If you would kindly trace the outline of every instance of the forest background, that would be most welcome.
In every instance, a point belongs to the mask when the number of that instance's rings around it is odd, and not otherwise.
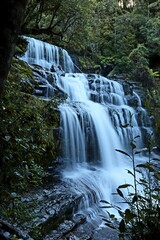
[[[137,82],[144,87],[145,97],[142,104],[148,109],[148,113],[153,117],[153,122],[156,138],[155,145],[159,147],[160,141],[160,49],[160,0],[82,0],[72,0],[68,1],[62,0],[24,0],[23,10],[21,13],[20,24],[16,23],[19,30],[17,32],[17,38],[13,41],[16,46],[15,48],[5,48],[4,53],[9,52],[11,63],[7,67],[8,72],[4,74],[5,81],[1,81],[1,90],[4,87],[3,95],[1,99],[0,116],[1,123],[0,130],[1,143],[0,148],[1,155],[0,170],[1,196],[8,198],[12,198],[12,191],[25,191],[27,187],[39,185],[46,174],[46,170],[51,163],[56,162],[58,142],[53,140],[50,134],[50,129],[59,127],[59,118],[55,110],[60,100],[55,98],[47,104],[38,99],[34,98],[32,94],[35,83],[33,79],[32,70],[16,57],[23,54],[26,46],[20,36],[24,35],[33,37],[64,48],[75,58],[76,63],[81,70],[85,72],[98,72],[103,75],[110,78],[120,78],[132,82]],[[15,12],[10,17],[6,14],[1,25],[10,24],[11,30]],[[1,62],[0,75],[3,76],[3,62],[5,54],[1,53],[0,64]],[[13,2],[17,3],[20,1],[6,1],[11,12]],[[33,84],[28,83],[21,80],[27,78]],[[4,45],[3,35],[0,44]],[[11,36],[9,30],[6,35]]]

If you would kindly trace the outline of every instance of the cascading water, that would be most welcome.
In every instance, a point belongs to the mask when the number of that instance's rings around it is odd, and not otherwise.
[[[28,49],[27,50],[25,54],[21,59],[25,61],[30,64],[36,64],[43,67],[47,69],[49,69],[54,65],[56,65],[58,67],[62,67],[64,71],[68,72],[72,72],[74,69],[74,65],[71,58],[66,50],[42,41],[29,37],[24,36],[22,37],[28,41],[29,41]]]
[[[122,84],[116,81],[110,80],[99,75],[93,74],[88,75],[74,72],[74,65],[71,58],[65,50],[32,38],[25,37],[28,42],[28,49],[25,55],[22,59],[30,64],[37,64],[49,70],[54,64],[57,68],[60,65],[64,72],[56,77],[56,85],[68,95],[65,103],[60,104],[59,108],[61,115],[62,138],[61,147],[63,154],[63,158],[65,162],[65,168],[62,175],[64,178],[74,182],[76,187],[75,191],[83,196],[82,200],[76,212],[86,212],[90,218],[97,218],[100,210],[100,200],[104,199],[111,202],[115,201],[112,194],[119,185],[129,181],[126,169],[130,169],[130,161],[115,150],[117,149],[129,152],[130,147],[129,143],[132,135],[141,137],[137,139],[137,148],[144,148],[144,143],[143,136],[152,131],[150,120],[142,106],[139,96],[133,92],[137,105],[135,108],[128,106],[128,100],[124,91]],[[131,122],[132,127],[122,127]]]

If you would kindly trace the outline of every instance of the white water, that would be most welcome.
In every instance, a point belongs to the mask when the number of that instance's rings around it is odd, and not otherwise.
[[[63,158],[65,162],[65,168],[62,175],[64,178],[74,182],[76,192],[83,195],[83,200],[79,206],[78,212],[86,212],[91,219],[98,217],[100,208],[100,200],[104,199],[112,203],[118,200],[112,194],[119,185],[131,182],[131,178],[127,173],[126,169],[130,169],[131,163],[129,159],[124,155],[116,151],[116,148],[130,153],[130,140],[132,136],[140,136],[137,140],[136,144],[138,149],[144,147],[142,134],[142,130],[151,131],[151,126],[145,110],[142,108],[140,99],[136,92],[134,94],[138,100],[138,104],[137,109],[127,105],[127,100],[123,88],[121,84],[98,75],[88,75],[80,73],[74,73],[74,65],[70,57],[66,51],[55,46],[31,38],[27,38],[29,42],[28,50],[22,59],[31,64],[37,64],[45,68],[50,69],[53,64],[57,66],[61,65],[62,69],[68,73],[57,77],[57,86],[69,95],[65,102],[59,106],[61,114],[61,126],[63,130],[63,136],[61,146]],[[123,128],[122,125],[129,124],[132,116],[132,128]],[[60,64],[60,51],[62,54],[62,59]]]
[[[111,193],[115,192],[116,188],[128,180],[126,169],[130,168],[129,160],[125,156],[121,156],[115,149],[125,150],[123,142],[121,142],[121,138],[127,137],[127,142],[129,133],[125,133],[121,127],[120,137],[116,131],[115,127],[112,122],[109,111],[109,107],[112,107],[119,117],[123,118],[118,111],[125,108],[127,117],[126,121],[129,121],[129,110],[134,110],[123,104],[125,104],[124,94],[119,83],[113,81],[112,84],[114,88],[114,102],[116,98],[117,105],[113,106],[112,97],[110,98],[111,104],[104,104],[104,98],[101,92],[101,98],[102,102],[98,103],[91,100],[91,91],[88,84],[88,80],[84,74],[66,74],[66,76],[61,78],[59,85],[68,94],[68,98],[65,104],[61,105],[60,109],[62,116],[63,137],[64,141],[62,142],[64,153],[64,157],[66,161],[66,168],[64,172],[64,177],[72,179],[77,185],[77,192],[84,194],[84,199],[79,208],[80,212],[85,209],[89,215],[89,218],[98,218],[99,212],[100,200],[105,199],[113,203],[114,199]],[[103,78],[110,85],[111,81]],[[120,123],[116,122],[118,128]],[[99,78],[102,80],[100,76],[94,76]],[[120,101],[123,105],[121,107]]]
[[[27,50],[25,54],[21,59],[25,61],[30,64],[36,64],[45,68],[48,69],[55,65],[58,67],[60,67],[65,71],[71,72],[74,71],[74,66],[71,58],[66,50],[42,41],[29,37],[23,36],[24,40],[25,39],[29,42]]]

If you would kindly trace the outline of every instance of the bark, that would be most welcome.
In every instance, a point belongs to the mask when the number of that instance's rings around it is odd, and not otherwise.
[[[18,35],[20,34],[21,26],[23,22],[24,14],[27,4],[28,0],[5,0],[2,5],[2,3],[1,2],[0,11],[0,99],[2,99],[4,91],[5,83],[6,80],[10,69],[11,63],[13,57],[16,44],[18,39]]]

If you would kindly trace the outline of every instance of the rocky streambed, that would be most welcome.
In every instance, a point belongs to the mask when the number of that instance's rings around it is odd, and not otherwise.
[[[15,197],[14,201],[15,213],[15,219],[10,219],[6,222],[1,219],[0,222],[0,240],[13,240],[21,239],[28,240],[90,240],[88,239],[97,240],[114,240],[118,239],[116,233],[107,227],[99,228],[94,221],[87,221],[86,215],[82,214],[74,214],[75,211],[83,196],[75,192],[76,185],[72,182],[65,180],[66,181],[58,179],[55,183],[55,178],[54,181],[47,182],[42,186],[37,189],[31,189],[30,192],[19,198]],[[19,211],[19,215],[17,215],[16,211]]]

